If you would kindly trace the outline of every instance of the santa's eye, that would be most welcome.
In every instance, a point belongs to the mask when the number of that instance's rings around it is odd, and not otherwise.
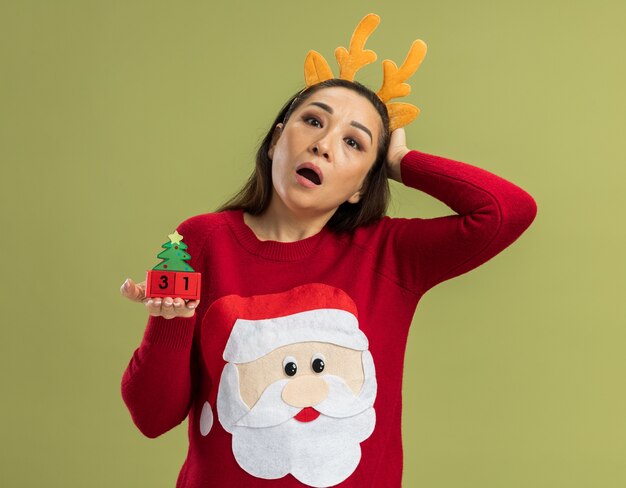
[[[320,373],[323,371],[325,366],[324,357],[322,354],[316,354],[313,358],[311,363],[311,367],[315,373]]]
[[[283,363],[283,368],[285,372],[288,376],[293,376],[296,374],[297,370],[297,362],[295,358],[291,356],[288,356],[284,358]]]

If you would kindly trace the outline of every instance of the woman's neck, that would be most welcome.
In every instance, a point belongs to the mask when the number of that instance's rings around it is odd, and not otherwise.
[[[245,224],[253,231],[259,240],[264,241],[269,240],[283,242],[293,242],[305,239],[319,233],[330,219],[334,213],[336,209],[324,214],[308,215],[304,214],[296,215],[283,205],[274,205],[270,204],[266,210],[261,214],[256,216],[245,212],[243,215]]]

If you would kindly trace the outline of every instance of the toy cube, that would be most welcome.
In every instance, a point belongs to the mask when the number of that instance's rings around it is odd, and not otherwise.
[[[147,272],[146,285],[146,297],[162,297],[173,296],[175,287],[176,277],[176,272],[170,271],[162,271],[150,270]]]
[[[168,271],[156,270],[148,270],[146,281],[146,297],[150,298],[179,297],[186,300],[195,300],[200,298],[201,273],[191,272]]]
[[[200,292],[201,274],[196,272],[176,272],[175,289],[176,296],[186,299],[196,300],[200,298]]]

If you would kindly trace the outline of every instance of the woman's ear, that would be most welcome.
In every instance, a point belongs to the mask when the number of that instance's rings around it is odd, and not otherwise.
[[[278,123],[275,128],[273,133],[272,138],[270,145],[270,147],[268,150],[268,155],[271,160],[273,158],[274,148],[282,132],[282,130],[284,126],[284,124],[280,123]]]
[[[368,182],[367,178],[369,177],[366,175],[359,189],[352,195],[350,197],[347,201],[348,202],[354,204],[358,203],[360,200],[363,194],[366,190],[366,186]]]
[[[361,197],[360,191],[355,193],[348,199],[348,203],[357,204]]]

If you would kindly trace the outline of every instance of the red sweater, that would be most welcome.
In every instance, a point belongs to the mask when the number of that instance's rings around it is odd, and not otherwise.
[[[150,316],[142,342],[135,351],[122,379],[122,396],[139,431],[153,439],[188,419],[189,451],[178,478],[177,488],[301,486],[401,487],[403,460],[401,429],[403,364],[407,335],[421,295],[439,283],[465,273],[489,260],[515,241],[536,218],[536,202],[520,187],[476,166],[412,150],[401,161],[402,184],[431,195],[448,205],[456,214],[430,219],[385,217],[375,223],[339,236],[325,227],[318,234],[296,242],[260,241],[244,222],[242,210],[203,214],[186,219],[177,229],[188,246],[193,270],[202,273],[202,296],[194,318],[167,319]]]

